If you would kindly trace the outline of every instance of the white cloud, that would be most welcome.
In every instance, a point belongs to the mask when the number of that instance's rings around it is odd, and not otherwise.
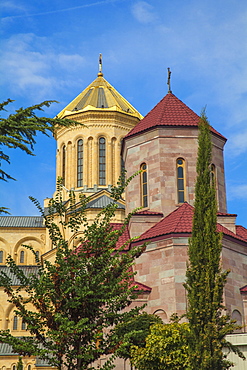
[[[26,8],[22,5],[24,4],[21,4],[15,1],[5,0],[7,1],[2,1],[1,3],[1,7],[2,11],[11,11],[22,10],[26,10]]]
[[[1,76],[2,84],[8,84],[9,91],[17,95],[34,95],[36,101],[50,97],[60,88],[66,86],[66,79],[64,76],[68,75],[68,72],[73,65],[73,70],[83,66],[85,58],[77,54],[71,54],[57,53],[54,49],[49,46],[49,40],[45,37],[38,37],[31,33],[29,34],[18,34],[5,41],[2,53],[2,61],[1,66],[3,71]]]
[[[241,199],[246,201],[247,185],[247,184],[235,185],[234,186],[233,184],[228,186],[228,190],[229,200],[237,199]]]
[[[33,17],[59,13],[71,11],[78,11],[79,9],[86,8],[95,7],[108,4],[114,3],[120,1],[118,0],[100,0],[102,1],[90,2],[86,3],[88,4],[78,5],[78,6],[55,9],[50,8],[50,9],[51,10],[38,12],[21,14],[17,15],[13,15],[6,17],[3,18],[4,21],[8,21],[15,18]],[[5,6],[7,10],[11,10],[11,8],[14,8],[18,10],[23,10],[24,8],[20,6],[20,7],[10,1],[5,1]]]
[[[231,136],[229,142],[228,148],[228,152],[233,156],[236,156],[244,153],[247,152],[247,130],[243,131],[241,129],[241,132]]]
[[[154,9],[151,5],[144,1],[139,1],[133,5],[132,8],[132,13],[135,18],[141,23],[150,23],[156,20],[157,19],[156,15],[153,10]]]

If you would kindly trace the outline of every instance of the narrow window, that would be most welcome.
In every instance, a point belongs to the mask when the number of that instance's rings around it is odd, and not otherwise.
[[[105,138],[101,137],[100,139],[99,137],[99,185],[105,185],[106,183],[106,157],[105,142]]]
[[[179,158],[178,160],[177,158],[177,183],[178,199],[178,203],[184,203],[185,201],[185,185],[184,187],[185,181],[185,162],[183,159]]]
[[[18,328],[18,317],[16,316],[14,316],[13,323],[13,330],[17,330]]]
[[[63,185],[65,185],[65,181],[66,169],[66,146],[64,145],[62,149],[62,173]]]
[[[121,173],[125,173],[125,162],[121,154]]]
[[[147,184],[147,167],[146,163],[143,163],[140,168],[142,172],[141,173],[141,197],[142,207],[148,207],[148,201]]]
[[[82,187],[83,185],[83,141],[81,138],[77,143],[77,187]]]
[[[125,164],[123,157],[121,155],[121,185],[124,185],[126,179]]]
[[[24,320],[22,320],[21,330],[26,330],[26,324]]]
[[[211,176],[211,180],[212,184],[214,184],[216,187],[216,169],[214,164],[211,164],[210,171]]]
[[[31,370],[31,365],[28,365],[28,369],[26,370]]]
[[[3,263],[3,251],[1,249],[0,254],[0,263]]]
[[[25,253],[26,252],[22,251],[20,253],[20,263],[24,263],[25,259]]]
[[[12,370],[16,370],[16,366],[14,365],[13,364]]]
[[[39,261],[40,256],[40,252],[39,251],[35,251],[35,263],[38,259]]]

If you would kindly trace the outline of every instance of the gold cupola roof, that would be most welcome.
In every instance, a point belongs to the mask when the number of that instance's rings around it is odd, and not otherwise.
[[[115,111],[119,112],[142,119],[143,117],[114,87],[109,84],[103,76],[103,72],[99,71],[97,78],[85,89],[71,102],[57,115],[58,118],[62,118],[67,117],[72,114],[85,112],[92,111],[97,111],[101,112],[108,111]]]

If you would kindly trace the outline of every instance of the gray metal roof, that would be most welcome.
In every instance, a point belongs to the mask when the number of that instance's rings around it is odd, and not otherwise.
[[[14,286],[18,286],[19,285],[19,281],[17,277],[11,272],[9,267],[5,265],[1,265],[3,266],[0,266],[0,272],[4,272],[12,281],[12,285]],[[38,266],[17,266],[24,272],[25,276],[29,276],[31,274],[36,274],[38,270]]]
[[[116,203],[120,209],[125,209],[125,206],[122,204],[118,202],[113,201],[112,198],[111,198],[106,195],[103,195],[93,200],[88,203],[86,208],[98,208],[100,209],[105,207],[112,203]]]
[[[35,366],[38,367],[43,367],[43,366],[45,367],[49,366],[53,368],[54,367],[50,365],[47,360],[44,360],[37,357],[36,360]]]
[[[19,354],[12,351],[12,346],[10,344],[4,343],[0,343],[0,357],[3,356],[18,356]],[[43,360],[37,357],[36,359],[36,363],[35,364],[37,367],[50,366],[47,360]]]
[[[43,217],[39,216],[0,216],[0,227],[9,227],[28,228],[39,228],[44,227],[43,221]]]
[[[0,343],[0,356],[15,355],[19,355],[16,353],[12,352],[12,346],[6,343]]]

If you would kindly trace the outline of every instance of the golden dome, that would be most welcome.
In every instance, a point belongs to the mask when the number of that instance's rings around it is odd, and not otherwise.
[[[70,103],[58,114],[58,118],[63,118],[69,115],[74,114],[79,112],[94,111],[116,111],[142,119],[142,115],[112,86],[103,78],[103,75],[100,71],[97,78],[84,90]]]

